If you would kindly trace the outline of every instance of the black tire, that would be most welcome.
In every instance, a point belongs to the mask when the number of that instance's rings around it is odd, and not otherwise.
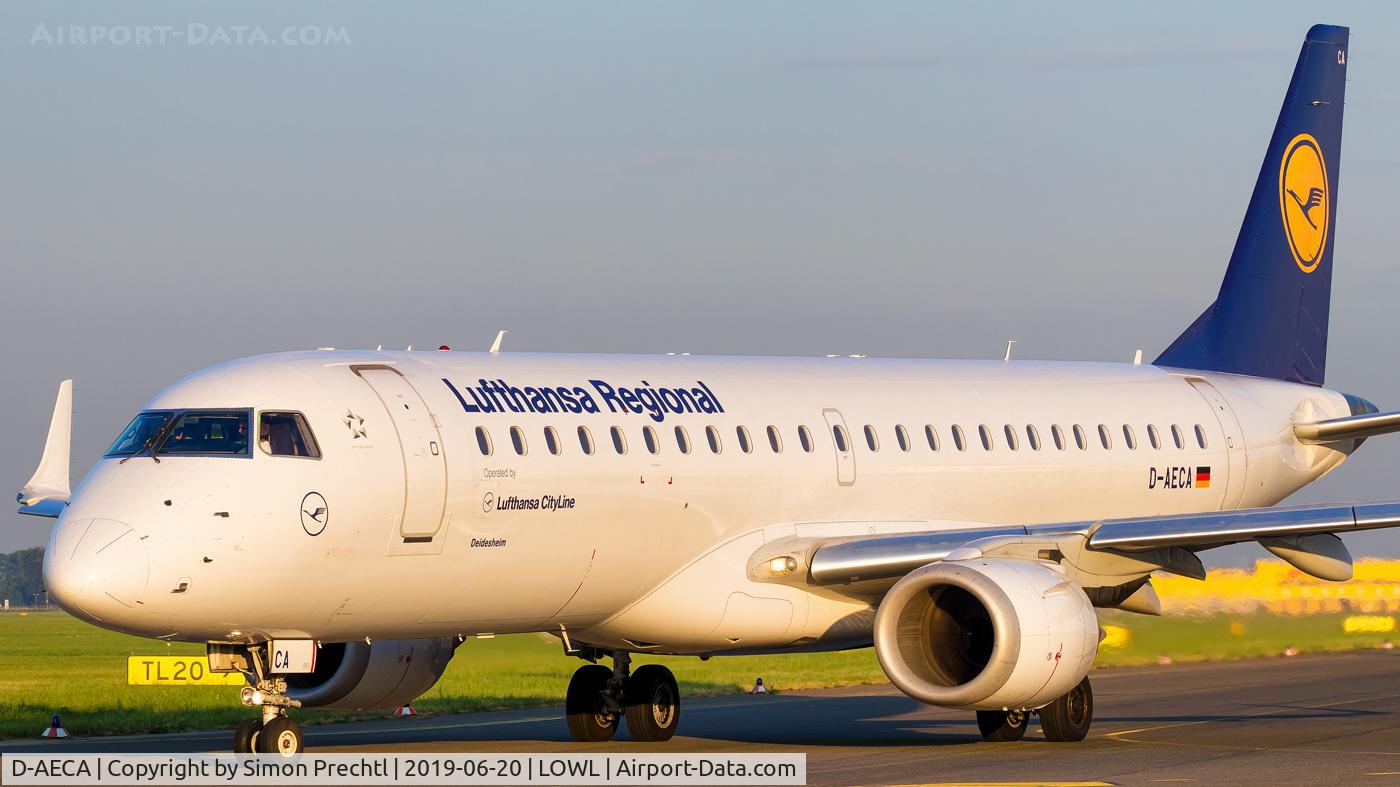
[[[625,689],[625,706],[628,729],[633,740],[641,742],[663,742],[671,739],[677,730],[680,716],[680,695],[677,683],[671,671],[662,665],[648,664],[640,667],[629,677]]]
[[[978,710],[976,714],[978,727],[984,740],[995,742],[1009,742],[1021,740],[1029,725],[1029,712],[1022,711]]]
[[[1074,689],[1040,710],[1040,719],[1046,740],[1054,742],[1080,742],[1086,737],[1091,726],[1093,713],[1093,696],[1089,679],[1087,675]]]
[[[304,751],[304,741],[302,731],[299,724],[287,717],[281,716],[265,724],[257,737],[256,746],[258,754],[278,754],[289,758]]]
[[[604,691],[613,672],[603,665],[584,665],[575,672],[570,681],[566,697],[566,717],[569,731],[574,740],[582,742],[603,742],[614,738],[619,722],[619,715],[608,711],[604,698]]]
[[[261,718],[251,718],[239,723],[235,729],[233,739],[233,752],[237,754],[247,754],[256,752],[256,744],[263,725]]]

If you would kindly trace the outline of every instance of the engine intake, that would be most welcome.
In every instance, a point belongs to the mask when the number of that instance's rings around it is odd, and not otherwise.
[[[880,664],[892,683],[910,696],[933,705],[968,709],[1037,708],[1068,692],[1088,673],[1097,649],[1099,625],[1086,593],[1048,564],[1023,560],[987,559],[934,563],[911,572],[892,587],[878,607],[873,639]]]
[[[288,695],[308,707],[340,709],[396,708],[421,695],[433,686],[444,672],[458,644],[455,637],[407,640],[381,640],[368,644],[361,642],[323,644],[317,656],[316,669],[313,673],[287,675]]]

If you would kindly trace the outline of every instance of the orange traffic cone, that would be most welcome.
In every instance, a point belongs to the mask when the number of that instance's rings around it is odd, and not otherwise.
[[[40,737],[47,738],[65,738],[70,736],[61,725],[59,715],[54,715],[51,720],[51,726],[42,732]]]
[[[412,708],[411,704],[406,703],[394,712],[393,716],[399,718],[415,716],[419,714]]]

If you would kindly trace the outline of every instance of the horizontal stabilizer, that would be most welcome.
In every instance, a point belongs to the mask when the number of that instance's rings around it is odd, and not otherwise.
[[[1400,411],[1380,413],[1366,413],[1316,422],[1294,425],[1295,435],[1300,442],[1311,444],[1323,444],[1361,439],[1400,431]]]

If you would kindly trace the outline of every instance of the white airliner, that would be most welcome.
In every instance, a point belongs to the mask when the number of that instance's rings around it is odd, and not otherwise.
[[[1352,559],[1336,533],[1400,525],[1400,502],[1270,508],[1339,465],[1366,437],[1400,430],[1400,416],[1323,386],[1348,30],[1320,25],[1309,30],[1218,298],[1153,364],[314,350],[245,358],[197,372],[155,395],[71,495],[67,475],[72,382],[62,384],[40,470],[20,494],[21,511],[57,517],[43,567],[51,597],[73,614],[107,628],[165,640],[207,642],[211,668],[247,674],[242,702],[261,711],[236,730],[235,750],[297,753],[303,741],[287,707],[396,707],[430,689],[464,637],[543,631],[559,636],[564,654],[585,659],[567,688],[567,727],[579,741],[610,740],[624,717],[633,740],[665,741],[678,729],[677,683],[664,666],[630,667],[631,654],[793,653],[872,646],[892,683],[922,702],[975,711],[985,738],[1014,741],[1037,712],[1047,739],[1073,742],[1086,736],[1093,710],[1088,674],[1100,637],[1095,607],[1158,613],[1153,571],[1204,578],[1198,550],[1253,540],[1306,573],[1335,581],[1350,578]]]

